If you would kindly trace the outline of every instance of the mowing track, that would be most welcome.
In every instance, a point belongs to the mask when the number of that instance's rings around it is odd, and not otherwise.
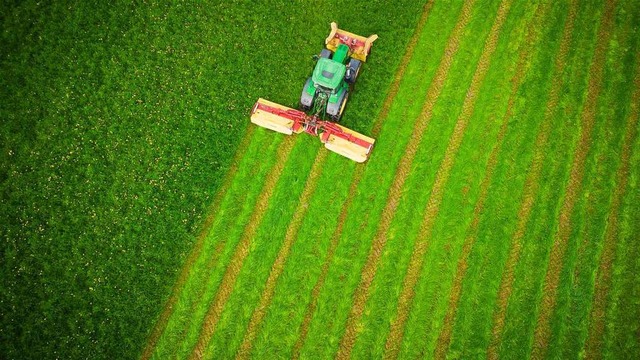
[[[495,146],[492,148],[487,165],[487,169],[480,186],[480,194],[474,208],[472,220],[467,231],[467,235],[463,244],[462,253],[458,261],[456,272],[450,293],[449,305],[445,317],[443,327],[439,335],[435,351],[435,359],[444,359],[449,347],[456,315],[457,307],[462,291],[462,283],[468,267],[468,259],[478,234],[478,227],[487,197],[493,174],[498,163],[498,158],[508,126],[513,114],[513,109],[526,72],[532,48],[532,44],[536,44],[539,39],[535,39],[541,30],[536,27],[542,25],[549,6],[545,4],[539,6],[528,30],[525,42],[521,46],[519,57],[514,75],[511,80],[512,88]]]
[[[611,206],[607,219],[607,225],[604,237],[604,245],[597,274],[594,295],[593,306],[590,316],[590,324],[587,341],[585,345],[586,359],[600,359],[604,335],[608,294],[610,289],[616,248],[619,236],[619,213],[625,191],[627,187],[629,172],[629,164],[633,145],[637,132],[640,102],[640,56],[636,56],[636,66],[634,82],[634,91],[631,102],[631,111],[627,121],[621,154],[621,163],[616,173],[616,179]]]
[[[473,112],[479,91],[490,65],[492,56],[495,51],[502,28],[511,7],[512,0],[505,0],[500,3],[497,15],[487,38],[473,77],[463,104],[462,110],[456,123],[441,164],[437,172],[436,177],[417,236],[416,242],[403,283],[399,299],[396,319],[392,322],[390,332],[385,345],[385,352],[384,357],[393,359],[397,358],[404,332],[405,325],[410,312],[415,294],[415,287],[422,269],[424,257],[428,247],[434,221],[437,216],[443,196],[443,191],[454,163],[456,155]]]
[[[529,221],[534,202],[534,197],[537,191],[541,173],[544,153],[551,128],[551,122],[555,115],[564,81],[559,80],[553,82],[540,130],[534,144],[535,152],[530,169],[526,177],[521,205],[517,215],[518,221],[513,237],[509,254],[498,292],[497,305],[493,318],[493,324],[491,340],[487,352],[487,357],[492,360],[497,359],[500,342],[504,328],[508,301],[512,291],[515,271],[523,244],[522,243],[526,228]],[[566,63],[572,37],[577,10],[577,0],[573,0],[569,6],[569,13],[564,27],[558,55],[553,68],[553,78],[561,78]]]
[[[461,14],[449,40],[435,76],[428,90],[426,100],[420,115],[415,123],[413,132],[397,170],[396,175],[393,181],[378,229],[362,272],[361,280],[353,296],[353,304],[347,319],[346,329],[344,334],[336,358],[341,359],[349,358],[357,335],[357,324],[360,320],[369,294],[369,288],[372,282],[387,239],[387,233],[399,202],[403,186],[410,172],[413,161],[425,130],[433,115],[433,108],[442,90],[454,57],[459,47],[459,43],[464,29],[471,19],[471,13],[475,0],[471,0],[464,3]]]
[[[571,170],[568,186],[559,216],[559,226],[554,238],[550,256],[550,261],[545,278],[542,301],[535,332],[531,358],[538,359],[545,357],[550,335],[550,317],[555,307],[558,287],[563,261],[571,231],[571,216],[581,188],[584,175],[584,164],[592,141],[591,136],[595,121],[597,101],[603,80],[604,66],[606,59],[606,49],[609,44],[615,11],[616,0],[606,1],[604,13],[598,33],[594,58],[590,68],[590,74],[587,91],[586,103],[583,110],[578,147],[576,148]]]

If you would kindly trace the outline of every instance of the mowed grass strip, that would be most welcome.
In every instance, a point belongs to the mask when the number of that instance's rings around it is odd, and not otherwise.
[[[501,30],[511,7],[512,1],[507,0],[501,2],[495,19],[486,41],[470,86],[452,135],[449,141],[444,158],[437,172],[436,177],[420,228],[417,239],[400,295],[396,319],[393,323],[385,346],[386,350],[384,357],[393,359],[397,358],[404,331],[405,324],[410,312],[415,293],[414,289],[422,269],[424,257],[428,247],[433,224],[438,213],[443,196],[443,190],[447,182],[468,123],[471,118],[480,87],[490,66],[492,57],[497,45]]]
[[[622,149],[620,154],[621,162],[616,173],[616,177],[612,200],[608,216],[602,253],[597,271],[594,295],[589,324],[588,336],[585,346],[585,355],[587,359],[596,359],[601,358],[605,329],[606,313],[613,272],[613,264],[619,237],[619,213],[622,207],[623,197],[627,188],[632,147],[637,135],[637,130],[640,102],[640,57],[637,57],[635,74],[633,83],[635,88],[631,101],[631,111],[627,118]]]
[[[232,161],[229,169],[222,183],[215,196],[195,243],[193,248],[184,264],[172,289],[171,294],[160,315],[148,339],[145,347],[140,357],[142,359],[149,359],[153,353],[156,345],[166,327],[187,281],[192,267],[200,255],[208,234],[213,224],[223,198],[231,186],[232,181],[236,174],[240,160],[244,156],[250,141],[252,140],[254,132],[254,127],[249,126],[245,132]]]
[[[601,94],[598,100],[598,110],[592,137],[594,141],[585,164],[585,172],[582,190],[573,215],[573,230],[569,240],[558,288],[556,307],[550,320],[551,334],[546,358],[572,358],[583,352],[589,329],[589,315],[592,309],[597,270],[601,253],[605,243],[605,233],[612,204],[617,171],[621,163],[621,152],[624,140],[624,132],[630,111],[634,86],[635,62],[637,55],[632,51],[634,39],[629,35],[639,16],[629,9],[635,6],[631,3],[621,3],[616,9],[615,29],[609,43],[620,45],[608,47]],[[539,289],[545,274],[542,271],[539,278]],[[550,242],[541,248],[549,249]]]
[[[352,308],[348,317],[345,331],[336,357],[340,359],[349,357],[357,335],[357,324],[361,317],[363,309],[369,294],[368,290],[374,277],[379,259],[386,243],[388,229],[396,209],[404,183],[408,175],[423,134],[432,117],[432,110],[441,92],[454,56],[456,54],[463,31],[470,20],[470,15],[475,1],[471,0],[464,4],[460,17],[451,36],[435,77],[432,82],[427,93],[427,97],[421,113],[414,126],[414,130],[396,172],[388,197],[377,232],[362,272],[361,280],[354,294]]]
[[[298,338],[294,346],[293,357],[295,359],[299,358],[301,349],[306,339],[313,314],[317,306],[321,290],[323,286],[336,249],[338,245],[347,216],[348,210],[352,203],[361,180],[364,173],[364,167],[359,165],[356,169],[353,179],[349,188],[349,195],[345,201],[339,214],[336,228],[332,235],[328,251],[322,266],[320,275],[313,288],[310,302],[306,309],[303,321],[300,327]],[[383,120],[387,118],[393,102],[399,90],[400,85],[413,54],[425,24],[429,16],[434,0],[429,0],[425,5],[420,19],[408,44],[392,83],[389,88],[389,92],[375,121],[372,130],[372,137],[376,138],[379,134],[382,127]]]
[[[284,241],[273,265],[258,304],[253,313],[243,340],[236,357],[238,359],[245,359],[249,357],[252,345],[259,327],[265,315],[274,293],[277,281],[282,272],[292,246],[297,238],[299,229],[302,224],[309,202],[309,198],[313,195],[317,185],[319,177],[328,155],[328,150],[321,149],[318,153],[314,160],[312,168],[305,184],[293,217],[287,229]]]
[[[583,111],[580,132],[580,139],[574,155],[569,181],[558,220],[558,229],[555,234],[544,284],[543,296],[534,337],[533,349],[531,354],[532,358],[537,359],[545,357],[550,335],[550,318],[555,306],[561,269],[572,227],[571,217],[580,191],[584,174],[584,164],[592,142],[592,132],[594,125],[596,113],[596,107],[603,80],[604,68],[604,62],[606,58],[606,52],[611,34],[615,12],[616,1],[607,1],[605,7],[597,37],[597,43],[594,58],[590,70],[586,101]]]
[[[268,203],[295,142],[294,138],[286,137],[278,150],[277,157],[277,162],[269,173],[255,208],[251,221],[246,225],[242,239],[236,248],[234,255],[224,274],[222,281],[206,315],[198,340],[190,356],[193,359],[200,359],[204,354],[204,352],[215,330],[216,326],[225,304],[231,293],[236,279],[244,260],[249,253],[251,242],[264,215],[268,207]]]
[[[435,359],[444,359],[448,351],[457,312],[457,306],[462,293],[462,284],[468,268],[468,260],[477,236],[480,219],[488,195],[489,189],[498,161],[498,157],[502,148],[503,142],[509,123],[512,119],[515,103],[527,69],[527,65],[530,60],[531,52],[538,43],[540,32],[539,26],[544,25],[544,19],[549,9],[547,4],[540,4],[537,9],[533,20],[528,29],[525,43],[521,45],[521,49],[514,74],[511,80],[512,87],[507,106],[507,110],[503,116],[496,142],[490,153],[486,171],[480,186],[480,193],[473,210],[473,218],[468,228],[460,256],[457,264],[456,271],[449,297],[449,303],[440,334],[436,345],[435,354]]]
[[[562,81],[555,81],[552,86],[544,114],[544,118],[534,145],[535,153],[526,179],[522,201],[518,213],[518,223],[512,238],[508,259],[504,270],[498,294],[498,298],[493,320],[492,338],[487,353],[488,359],[497,359],[500,342],[505,323],[506,311],[514,280],[514,273],[522,247],[522,241],[530,217],[543,163],[544,151],[550,131],[552,119],[555,115],[562,89]],[[563,72],[570,46],[577,9],[577,1],[570,2],[568,18],[566,19],[559,50],[553,69],[554,77],[559,77]]]

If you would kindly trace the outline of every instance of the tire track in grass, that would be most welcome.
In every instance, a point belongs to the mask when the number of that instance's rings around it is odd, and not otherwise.
[[[590,326],[588,332],[588,336],[585,346],[585,354],[587,359],[596,359],[601,358],[605,328],[605,318],[611,281],[613,273],[613,263],[615,259],[615,252],[619,236],[619,214],[627,185],[630,170],[629,166],[633,144],[637,135],[637,130],[640,102],[640,56],[636,56],[636,71],[634,81],[634,92],[631,102],[631,112],[627,120],[621,154],[621,162],[616,174],[616,180],[604,238],[604,244],[599,266],[597,272],[593,303],[590,316]]]
[[[402,193],[402,188],[411,170],[411,166],[424,133],[433,115],[433,108],[443,88],[455,55],[458,51],[460,40],[463,35],[463,31],[471,19],[471,12],[476,0],[470,0],[465,2],[455,27],[450,37],[434,78],[428,89],[425,103],[419,116],[415,123],[413,132],[397,170],[392,185],[390,189],[385,207],[382,213],[380,223],[361,274],[361,278],[353,296],[353,304],[347,319],[346,328],[340,344],[336,358],[341,359],[349,358],[357,336],[357,328],[369,295],[369,289],[375,275],[377,267],[387,240],[387,233],[393,218]]]
[[[140,358],[144,360],[150,359],[160,338],[164,332],[173,313],[177,302],[189,276],[192,267],[201,254],[205,241],[210,230],[213,225],[224,196],[231,186],[232,181],[238,169],[238,165],[246,150],[253,136],[256,127],[249,125],[237,149],[228,171],[220,187],[215,195],[210,208],[192,250],[184,264],[174,285],[170,296],[148,339]]]
[[[338,218],[337,226],[332,236],[326,257],[321,269],[321,273],[312,291],[311,300],[307,308],[299,331],[299,335],[293,349],[293,358],[298,359],[307,336],[313,314],[316,309],[321,290],[325,282],[332,259],[339,242],[346,219],[348,211],[355,196],[357,188],[362,178],[364,171],[364,166],[357,166],[347,197]],[[383,120],[388,116],[391,106],[399,90],[401,81],[412,57],[425,24],[427,20],[433,5],[433,0],[428,0],[423,9],[422,15],[414,32],[407,46],[406,52],[401,60],[387,96],[384,101],[380,112],[374,123],[372,131],[372,137],[377,137],[381,130]]]
[[[295,142],[295,137],[285,137],[277,152],[277,159],[272,169],[268,174],[250,221],[246,224],[241,240],[237,246],[229,264],[226,269],[216,294],[207,312],[196,344],[190,356],[191,359],[200,359],[204,356],[206,348],[215,330],[218,321],[226,303],[230,295],[245,258],[249,253],[252,240],[255,236],[259,225],[268,207],[268,203],[273,193],[279,178]]]
[[[563,262],[572,228],[571,217],[582,186],[585,160],[591,145],[591,136],[595,121],[597,102],[603,81],[604,67],[606,60],[606,52],[611,34],[615,14],[616,0],[606,2],[598,33],[594,58],[590,68],[590,75],[588,83],[586,102],[583,109],[579,140],[572,163],[570,176],[568,185],[558,219],[559,225],[555,234],[550,255],[550,262],[546,273],[543,290],[542,301],[534,336],[533,348],[531,357],[536,360],[545,357],[551,332],[550,325],[550,319],[556,303],[557,293]]]
[[[238,359],[245,359],[249,357],[251,349],[259,327],[265,315],[274,293],[277,281],[283,270],[292,246],[297,238],[298,232],[303,221],[309,203],[309,199],[313,194],[317,186],[320,175],[328,154],[327,150],[321,149],[318,153],[314,161],[312,168],[305,184],[293,217],[287,229],[284,241],[272,266],[264,289],[257,306],[254,310],[249,323],[244,337],[236,357]]]
[[[490,359],[498,359],[498,351],[505,324],[506,312],[509,298],[513,289],[513,284],[515,273],[515,268],[518,262],[523,243],[523,239],[534,203],[534,197],[537,191],[541,173],[546,146],[551,128],[551,123],[555,115],[564,82],[559,79],[553,82],[542,123],[534,145],[535,151],[530,169],[526,176],[521,205],[517,215],[518,219],[505,269],[500,284],[497,300],[497,306],[493,318],[493,325],[491,339],[486,355]],[[572,0],[569,6],[569,13],[564,28],[558,54],[554,64],[552,78],[561,78],[565,66],[573,33],[575,20],[577,13],[577,0]]]
[[[527,33],[525,42],[521,45],[521,49],[515,72],[511,80],[512,87],[507,106],[497,138],[496,143],[492,149],[487,164],[487,169],[480,186],[480,193],[474,209],[472,221],[468,228],[461,255],[458,261],[456,272],[450,293],[449,305],[445,316],[444,323],[436,344],[435,359],[444,359],[448,350],[453,330],[459,300],[461,296],[462,285],[468,266],[468,259],[478,234],[478,227],[487,197],[493,174],[498,163],[498,159],[509,122],[512,117],[517,96],[525,75],[533,44],[537,44],[540,31],[537,27],[542,25],[549,8],[549,4],[541,4],[538,8]]]
[[[417,236],[415,245],[404,280],[399,300],[396,318],[392,323],[385,347],[384,358],[397,359],[404,333],[404,329],[410,312],[415,294],[415,287],[422,269],[425,255],[429,245],[429,241],[435,218],[437,217],[444,192],[444,188],[447,182],[467,126],[472,116],[479,91],[488,70],[500,36],[502,27],[511,8],[512,0],[503,0],[500,4],[496,17],[486,40],[465,99],[446,150],[445,155],[436,174],[435,180]]]

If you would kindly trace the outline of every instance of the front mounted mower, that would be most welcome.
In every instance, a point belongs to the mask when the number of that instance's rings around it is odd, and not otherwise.
[[[360,71],[361,64],[365,62],[377,35],[366,38],[338,29],[336,23],[331,23],[331,32],[325,41],[326,48],[319,54],[312,76],[307,80],[303,88],[300,100],[300,110],[289,108],[260,98],[254,106],[251,115],[251,121],[256,125],[289,135],[304,132],[319,137],[328,149],[358,162],[367,161],[375,140],[337,124],[341,118],[350,92],[350,85],[356,81]]]

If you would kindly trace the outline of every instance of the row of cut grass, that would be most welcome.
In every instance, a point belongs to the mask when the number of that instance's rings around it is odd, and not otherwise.
[[[640,243],[638,239],[640,235],[640,208],[638,200],[640,196],[640,136],[637,135],[640,129],[636,128],[636,139],[632,147],[633,151],[630,163],[630,173],[621,211],[619,236],[614,263],[612,265],[611,290],[607,299],[608,303],[605,321],[606,325],[602,352],[603,358],[637,358],[640,354],[640,341],[638,335],[640,328],[636,320],[640,314],[640,282],[637,275],[640,270]]]
[[[558,295],[557,309],[552,320],[553,331],[549,351],[549,357],[572,357],[581,352],[587,336],[589,314],[592,307],[595,277],[602,251],[609,213],[611,212],[613,188],[617,186],[615,175],[621,163],[618,157],[624,136],[623,131],[629,110],[629,104],[632,87],[623,74],[633,74],[635,66],[633,53],[623,53],[631,44],[628,34],[633,20],[629,11],[621,3],[620,13],[625,15],[619,17],[619,26],[613,33],[612,43],[618,43],[619,47],[611,47],[607,56],[609,60],[605,69],[603,91],[599,101],[598,114],[594,131],[594,146],[586,164],[585,186],[574,217],[574,226],[577,230],[576,239],[571,241],[568,250]],[[627,105],[621,106],[611,106],[616,103]]]
[[[426,254],[420,277],[424,279],[416,285],[412,311],[407,322],[404,342],[401,351],[401,357],[414,357],[420,354],[433,354],[436,341],[442,325],[442,318],[446,312],[449,290],[466,231],[473,216],[474,206],[479,194],[479,186],[486,167],[487,157],[495,143],[500,126],[496,126],[506,110],[507,101],[511,89],[510,80],[513,73],[514,58],[519,55],[509,47],[518,47],[528,20],[525,14],[529,13],[526,4],[514,4],[507,18],[487,75],[479,91],[480,95],[477,99],[474,112],[459,150],[447,184],[444,190],[440,209],[428,237],[429,248]]]
[[[536,324],[537,308],[531,304],[539,304],[546,271],[549,254],[558,226],[558,220],[566,190],[580,132],[576,130],[581,124],[587,89],[587,79],[592,76],[590,72],[598,27],[598,23],[593,21],[593,13],[603,12],[600,7],[593,8],[587,5],[579,10],[575,28],[573,46],[569,56],[576,55],[568,69],[569,79],[565,79],[564,86],[566,97],[562,100],[561,110],[554,119],[557,124],[557,130],[552,131],[541,179],[545,180],[540,185],[532,211],[528,228],[523,240],[522,255],[516,269],[513,290],[506,316],[507,325],[502,338],[502,355],[506,352],[520,356],[528,356],[532,348],[533,334]]]
[[[469,258],[467,275],[463,282],[462,298],[458,306],[458,314],[453,331],[449,354],[455,357],[464,357],[477,356],[485,353],[491,332],[493,310],[503,268],[499,265],[504,264],[516,224],[518,210],[523,192],[525,178],[534,154],[533,145],[539,132],[544,109],[547,102],[553,65],[560,41],[557,34],[562,32],[567,13],[567,7],[560,5],[553,8],[549,17],[548,27],[543,31],[541,43],[547,46],[537,51],[530,62],[530,69],[521,88],[519,99],[515,104],[513,119],[506,133],[498,165],[489,191],[484,213],[481,217],[476,242]],[[515,200],[505,202],[505,197]]]

